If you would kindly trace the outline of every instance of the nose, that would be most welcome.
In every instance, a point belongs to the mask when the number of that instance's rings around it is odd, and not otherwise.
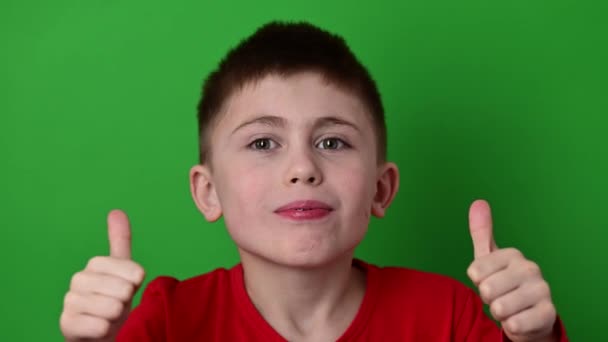
[[[322,173],[319,167],[318,162],[311,153],[299,153],[291,158],[290,158],[285,177],[285,182],[288,186],[300,183],[304,185],[309,185],[316,186],[322,183],[323,179]]]

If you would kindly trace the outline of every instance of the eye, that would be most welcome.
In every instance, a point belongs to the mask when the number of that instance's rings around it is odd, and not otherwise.
[[[346,143],[341,139],[333,137],[329,138],[326,138],[320,141],[316,146],[321,149],[334,150],[348,147],[348,144]]]
[[[270,150],[271,148],[275,148],[277,144],[272,139],[268,138],[260,138],[255,140],[248,145],[250,149],[259,150]]]

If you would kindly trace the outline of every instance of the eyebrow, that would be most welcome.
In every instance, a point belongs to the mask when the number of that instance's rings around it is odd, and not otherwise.
[[[263,115],[247,121],[241,124],[234,129],[231,134],[233,134],[240,129],[246,126],[255,124],[259,124],[271,127],[277,127],[281,128],[286,126],[287,122],[284,118],[276,116],[270,115]],[[354,123],[347,121],[343,119],[332,116],[327,117],[323,117],[316,120],[313,126],[313,130],[314,129],[324,128],[330,126],[345,126],[350,127],[359,132],[360,130]]]

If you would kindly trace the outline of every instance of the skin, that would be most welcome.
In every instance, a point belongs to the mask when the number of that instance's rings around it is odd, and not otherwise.
[[[228,231],[238,248],[244,268],[245,283],[251,299],[271,326],[289,340],[312,341],[337,339],[354,318],[364,294],[364,274],[350,266],[354,250],[366,233],[371,215],[382,216],[396,193],[398,182],[398,169],[393,163],[377,163],[375,136],[370,116],[357,98],[326,83],[316,73],[304,73],[289,77],[269,76],[257,83],[248,85],[229,100],[220,120],[213,129],[210,165],[197,165],[191,169],[191,188],[194,200],[208,221],[213,221],[223,215]],[[334,208],[328,217],[319,221],[292,222],[276,214],[276,209],[294,200],[320,199]],[[256,139],[262,139],[267,144],[265,149],[255,148]],[[336,144],[330,149],[322,147],[324,143]]]
[[[190,186],[194,202],[208,221],[212,222],[224,216],[226,227],[237,247],[243,264],[246,289],[252,301],[265,319],[275,330],[290,341],[324,341],[337,339],[347,328],[356,314],[365,292],[365,274],[351,265],[354,249],[365,235],[371,214],[382,218],[398,190],[399,174],[395,163],[377,161],[375,137],[369,115],[357,98],[325,82],[315,73],[301,73],[287,77],[269,75],[256,83],[247,85],[230,98],[212,132],[211,160],[206,164],[193,166],[190,172]],[[515,249],[498,249],[493,241],[490,210],[486,201],[475,201],[469,210],[469,217],[475,257],[468,272],[494,316],[501,321],[506,333],[512,341],[553,341],[552,329],[556,316],[548,288],[537,266]],[[127,316],[132,298],[144,279],[144,269],[130,258],[130,231],[128,219],[122,211],[114,210],[108,216],[110,256],[92,258],[84,270],[75,274],[66,297],[60,321],[62,331],[67,341],[111,341]],[[334,208],[327,217],[315,221],[293,221],[277,215],[274,210],[283,205],[301,199],[322,200]]]
[[[146,275],[142,266],[131,260],[131,232],[129,222],[125,213],[119,210],[113,210],[108,215],[108,236],[110,244],[110,251],[109,256],[97,256],[90,259],[85,269],[74,274],[71,280],[69,291],[65,294],[63,311],[60,317],[60,327],[66,341],[112,341],[129,314],[132,299],[142,283]]]
[[[483,200],[477,200],[472,203],[469,212],[469,226],[474,249],[474,259],[467,271],[468,276],[478,288],[482,300],[490,306],[490,312],[495,319],[500,321],[504,331],[511,341],[518,342],[541,341],[559,341],[557,334],[553,329],[556,319],[556,310],[552,301],[548,283],[543,279],[540,268],[537,264],[530,260],[526,259],[520,251],[514,248],[498,248],[493,237],[493,223],[489,204]]]

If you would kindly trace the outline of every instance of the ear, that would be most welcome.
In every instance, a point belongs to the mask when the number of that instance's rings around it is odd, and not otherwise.
[[[373,199],[372,208],[372,214],[377,217],[384,217],[386,210],[394,198],[398,190],[399,184],[399,172],[395,163],[387,162],[378,167],[378,173],[376,185],[376,193]]]
[[[193,199],[198,209],[205,217],[207,221],[212,222],[216,221],[221,217],[222,213],[221,205],[213,182],[211,172],[208,166],[199,164],[192,167],[189,174],[190,188]]]

